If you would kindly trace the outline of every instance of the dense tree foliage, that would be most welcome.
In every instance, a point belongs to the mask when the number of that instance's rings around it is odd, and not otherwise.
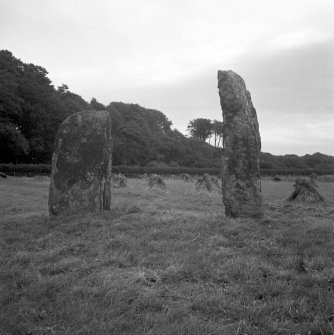
[[[89,104],[79,96],[68,91],[68,87],[64,85],[55,90],[50,80],[47,76],[47,71],[42,67],[31,64],[25,64],[20,60],[15,58],[12,53],[3,49],[0,53],[0,135],[1,162],[49,162],[51,158],[52,150],[55,134],[60,123],[69,115],[80,110],[89,109]]]
[[[211,120],[203,118],[198,118],[190,121],[188,125],[187,130],[188,131],[190,135],[203,141],[205,141],[211,136],[212,132],[212,127]]]
[[[215,120],[212,121],[208,119],[200,118],[190,120],[187,129],[188,133],[193,137],[197,138],[202,141],[207,141],[208,139],[210,143],[213,136],[213,143],[215,147],[223,146],[223,122]]]
[[[187,138],[177,130],[171,128],[172,124],[162,112],[155,110],[147,109],[136,104],[127,104],[119,102],[113,102],[105,106],[94,98],[88,103],[78,95],[70,92],[68,86],[64,84],[56,88],[51,83],[44,68],[31,64],[26,64],[16,58],[8,50],[1,50],[0,55],[0,163],[50,163],[56,131],[63,120],[73,113],[84,110],[107,110],[110,114],[112,120],[114,148],[113,153],[113,165],[163,166],[201,168],[206,167],[219,168],[221,164],[222,148],[223,123],[216,120],[212,121],[207,119],[194,119],[189,122],[188,131],[191,137]],[[305,170],[309,169],[324,170],[334,170],[334,157],[318,153],[301,157],[295,155],[275,156],[268,153],[261,153],[260,165],[262,169],[274,169]],[[205,143],[211,139],[213,145]]]
[[[68,86],[64,84],[55,89],[51,82],[44,68],[31,64],[26,64],[16,58],[8,50],[1,50],[0,55],[0,162],[29,163],[50,163],[55,135],[61,122],[70,115],[76,112],[89,109],[94,110],[108,110],[112,118],[114,147],[114,164],[140,165],[153,164],[165,164],[203,167],[214,164],[219,165],[219,152],[207,144],[199,141],[195,138],[189,139],[176,130],[171,129],[172,124],[162,112],[144,108],[138,105],[115,102],[111,103],[106,107],[94,98],[88,103],[79,96],[69,91]]]
[[[172,122],[168,120],[164,114],[158,111],[144,108],[135,104],[126,104],[119,102],[112,102],[106,108],[109,112],[111,116],[114,136],[114,151],[113,160],[115,165],[141,165],[154,164],[159,165],[168,164],[172,166],[191,166],[195,167],[220,166],[221,149],[217,149],[198,139],[194,138],[187,138],[178,131],[171,129]]]
[[[90,104],[91,109],[99,111],[104,110],[106,109],[104,105],[103,104],[98,102],[96,99],[97,98],[92,98]]]
[[[212,135],[214,138],[214,146],[217,147],[223,146],[223,122],[215,120],[213,120],[211,124],[212,130]]]

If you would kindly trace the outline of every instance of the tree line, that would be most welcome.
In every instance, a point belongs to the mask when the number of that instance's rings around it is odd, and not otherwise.
[[[79,96],[69,91],[66,85],[55,88],[47,76],[48,72],[43,67],[32,64],[27,64],[16,58],[7,49],[0,51],[0,144],[1,162],[7,162],[20,163],[24,162],[35,163],[43,163],[50,162],[55,134],[60,123],[68,116],[78,111],[91,108],[89,104]]]
[[[132,166],[160,166],[202,168],[220,168],[223,149],[223,122],[201,118],[190,120],[187,129],[189,137],[184,136],[181,132],[172,128],[172,122],[160,111],[145,108],[136,104],[130,104],[119,102],[112,102],[106,106],[92,98],[90,102],[85,101],[81,96],[71,92],[66,84],[55,88],[48,77],[48,71],[42,67],[32,64],[27,64],[18,59],[9,50],[0,50],[0,163],[31,163],[38,164],[43,163],[50,164],[52,155],[55,135],[60,123],[73,113],[85,110],[107,110],[112,118],[113,138],[113,165]],[[268,153],[261,153],[260,165],[261,169],[311,169],[334,170],[334,157],[320,154],[308,155],[301,157],[295,155],[275,156]]]
[[[145,108],[136,104],[127,104],[120,102],[112,102],[105,108],[110,114],[112,122],[113,140],[114,144],[113,157],[113,165],[139,165],[143,166],[152,165],[168,165],[174,167],[180,166],[201,168],[213,166],[218,167],[221,163],[222,149],[213,147],[201,139],[195,136],[188,138],[177,130],[171,128],[172,122],[160,111]]]
[[[68,86],[64,84],[56,88],[52,84],[48,76],[47,70],[40,66],[25,63],[18,59],[9,50],[0,50],[0,163],[50,163],[52,155],[55,135],[60,123],[73,113],[85,110],[107,110],[112,118],[114,147],[113,164],[133,165],[164,164],[201,167],[219,165],[220,155],[219,149],[213,148],[198,137],[196,128],[192,138],[187,138],[177,130],[171,130],[172,122],[168,120],[164,114],[159,111],[144,108],[136,104],[126,104],[119,102],[112,102],[106,107],[94,98],[88,103],[83,98],[69,90]]]

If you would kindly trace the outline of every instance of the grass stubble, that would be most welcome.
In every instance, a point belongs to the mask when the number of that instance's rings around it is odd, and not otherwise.
[[[51,219],[47,217],[48,178],[9,178],[0,182],[1,237],[0,244],[0,334],[220,334],[334,334],[334,243],[333,234],[334,212],[334,184],[319,183],[319,189],[327,201],[321,204],[288,203],[284,201],[292,190],[292,182],[277,183],[269,181],[263,183],[265,217],[261,220],[225,218],[220,195],[199,194],[194,191],[194,184],[178,180],[167,180],[167,191],[145,191],[146,181],[131,179],[127,189],[113,189],[113,207],[110,213],[87,214]]]

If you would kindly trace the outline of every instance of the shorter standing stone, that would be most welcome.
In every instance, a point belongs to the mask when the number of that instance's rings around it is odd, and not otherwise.
[[[111,177],[112,151],[111,122],[109,113],[104,111],[84,111],[72,115],[65,120],[60,126],[57,132],[52,160],[52,168],[49,193],[49,212],[50,216],[62,214],[71,214],[86,211],[109,210],[111,202]]]

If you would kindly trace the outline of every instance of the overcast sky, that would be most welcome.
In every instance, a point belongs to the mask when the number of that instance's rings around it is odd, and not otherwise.
[[[278,154],[294,153],[300,155],[317,152],[334,155],[334,0],[111,0],[0,0],[0,49],[7,49],[24,62],[29,62],[45,67],[54,85],[67,84],[72,92],[79,94],[88,102],[93,97],[105,104],[114,101],[130,102],[162,111],[179,131],[185,132],[189,120],[199,117],[222,120],[217,87],[217,70],[233,70],[243,77],[250,92],[259,120],[263,151]]]

